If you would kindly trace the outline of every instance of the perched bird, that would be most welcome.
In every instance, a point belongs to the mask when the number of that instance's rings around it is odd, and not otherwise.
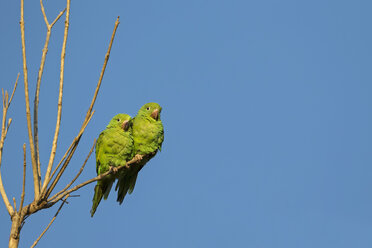
[[[126,114],[118,114],[113,117],[104,131],[102,131],[97,140],[96,147],[96,170],[97,176],[117,167],[126,164],[126,162],[132,159],[134,155],[134,144],[132,134],[132,120],[130,116]],[[103,196],[106,201],[116,177],[114,175],[110,175],[110,176],[98,181],[94,190],[93,205],[91,211],[91,216],[93,216]]]
[[[160,105],[156,103],[147,103],[139,109],[137,116],[133,118],[133,129],[134,151],[135,156],[145,157],[140,163],[132,167],[130,172],[122,175],[119,179],[115,189],[119,189],[118,194],[117,200],[120,204],[123,202],[124,198],[127,193],[131,194],[134,189],[138,173],[142,168],[161,148],[164,138],[164,132],[162,123],[160,119],[160,114],[162,109]]]

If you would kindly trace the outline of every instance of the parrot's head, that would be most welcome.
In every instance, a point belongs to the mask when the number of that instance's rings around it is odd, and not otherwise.
[[[138,113],[138,115],[150,117],[156,121],[160,120],[160,114],[162,109],[160,105],[156,103],[150,102],[152,103],[148,103],[142,106]]]
[[[132,120],[130,116],[126,114],[118,114],[112,118],[107,128],[120,128],[124,130],[124,131],[128,131],[132,124]]]

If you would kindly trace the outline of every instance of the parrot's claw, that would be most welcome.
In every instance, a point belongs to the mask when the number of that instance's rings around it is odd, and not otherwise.
[[[116,174],[118,172],[118,168],[116,167],[110,166],[110,171],[112,171]]]
[[[143,159],[143,155],[137,154],[135,156],[136,160],[142,160]]]

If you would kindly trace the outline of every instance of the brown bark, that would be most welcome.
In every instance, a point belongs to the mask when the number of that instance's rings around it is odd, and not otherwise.
[[[17,248],[19,243],[20,233],[22,227],[21,225],[23,221],[23,216],[16,212],[14,212],[14,214],[11,219],[12,219],[12,223],[10,235],[9,240],[9,248]]]

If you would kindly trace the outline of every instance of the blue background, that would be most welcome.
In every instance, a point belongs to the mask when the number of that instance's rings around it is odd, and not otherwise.
[[[81,141],[76,154],[57,188],[63,188],[79,169],[94,140],[116,113],[124,112],[134,115],[145,102],[154,101],[163,105],[162,119],[165,127],[163,150],[141,172],[134,192],[119,207],[114,194],[101,203],[93,219],[89,215],[94,184],[77,191],[79,198],[70,198],[51,228],[41,240],[38,247],[253,247],[261,248],[278,247],[288,248],[307,247],[372,247],[372,174],[371,61],[372,53],[371,16],[372,2],[360,0],[349,1],[337,0],[292,1],[198,0],[116,1],[72,1],[66,59],[62,122],[56,158],[57,163],[79,130],[97,83],[116,17],[120,14],[121,20],[101,89],[94,108],[96,112]],[[53,28],[40,95],[40,149],[43,174],[49,157],[56,117],[61,46],[63,36],[64,16]],[[22,75],[8,116],[14,118],[5,145],[1,169],[8,198],[15,196],[19,205],[22,175],[22,143],[27,142],[23,79]],[[21,43],[19,25],[19,1],[1,1],[0,6],[0,87],[11,91],[18,72],[22,72]],[[38,1],[25,1],[25,17],[30,93],[32,103],[46,29]],[[57,209],[58,205],[51,209],[44,210],[28,218],[21,232],[20,247],[29,247],[47,225]],[[1,201],[0,208],[0,247],[7,247],[11,221]],[[64,7],[65,1],[50,1],[44,4],[50,23]],[[30,157],[28,153],[26,204],[33,199]],[[79,183],[95,176],[94,153],[79,181]]]

